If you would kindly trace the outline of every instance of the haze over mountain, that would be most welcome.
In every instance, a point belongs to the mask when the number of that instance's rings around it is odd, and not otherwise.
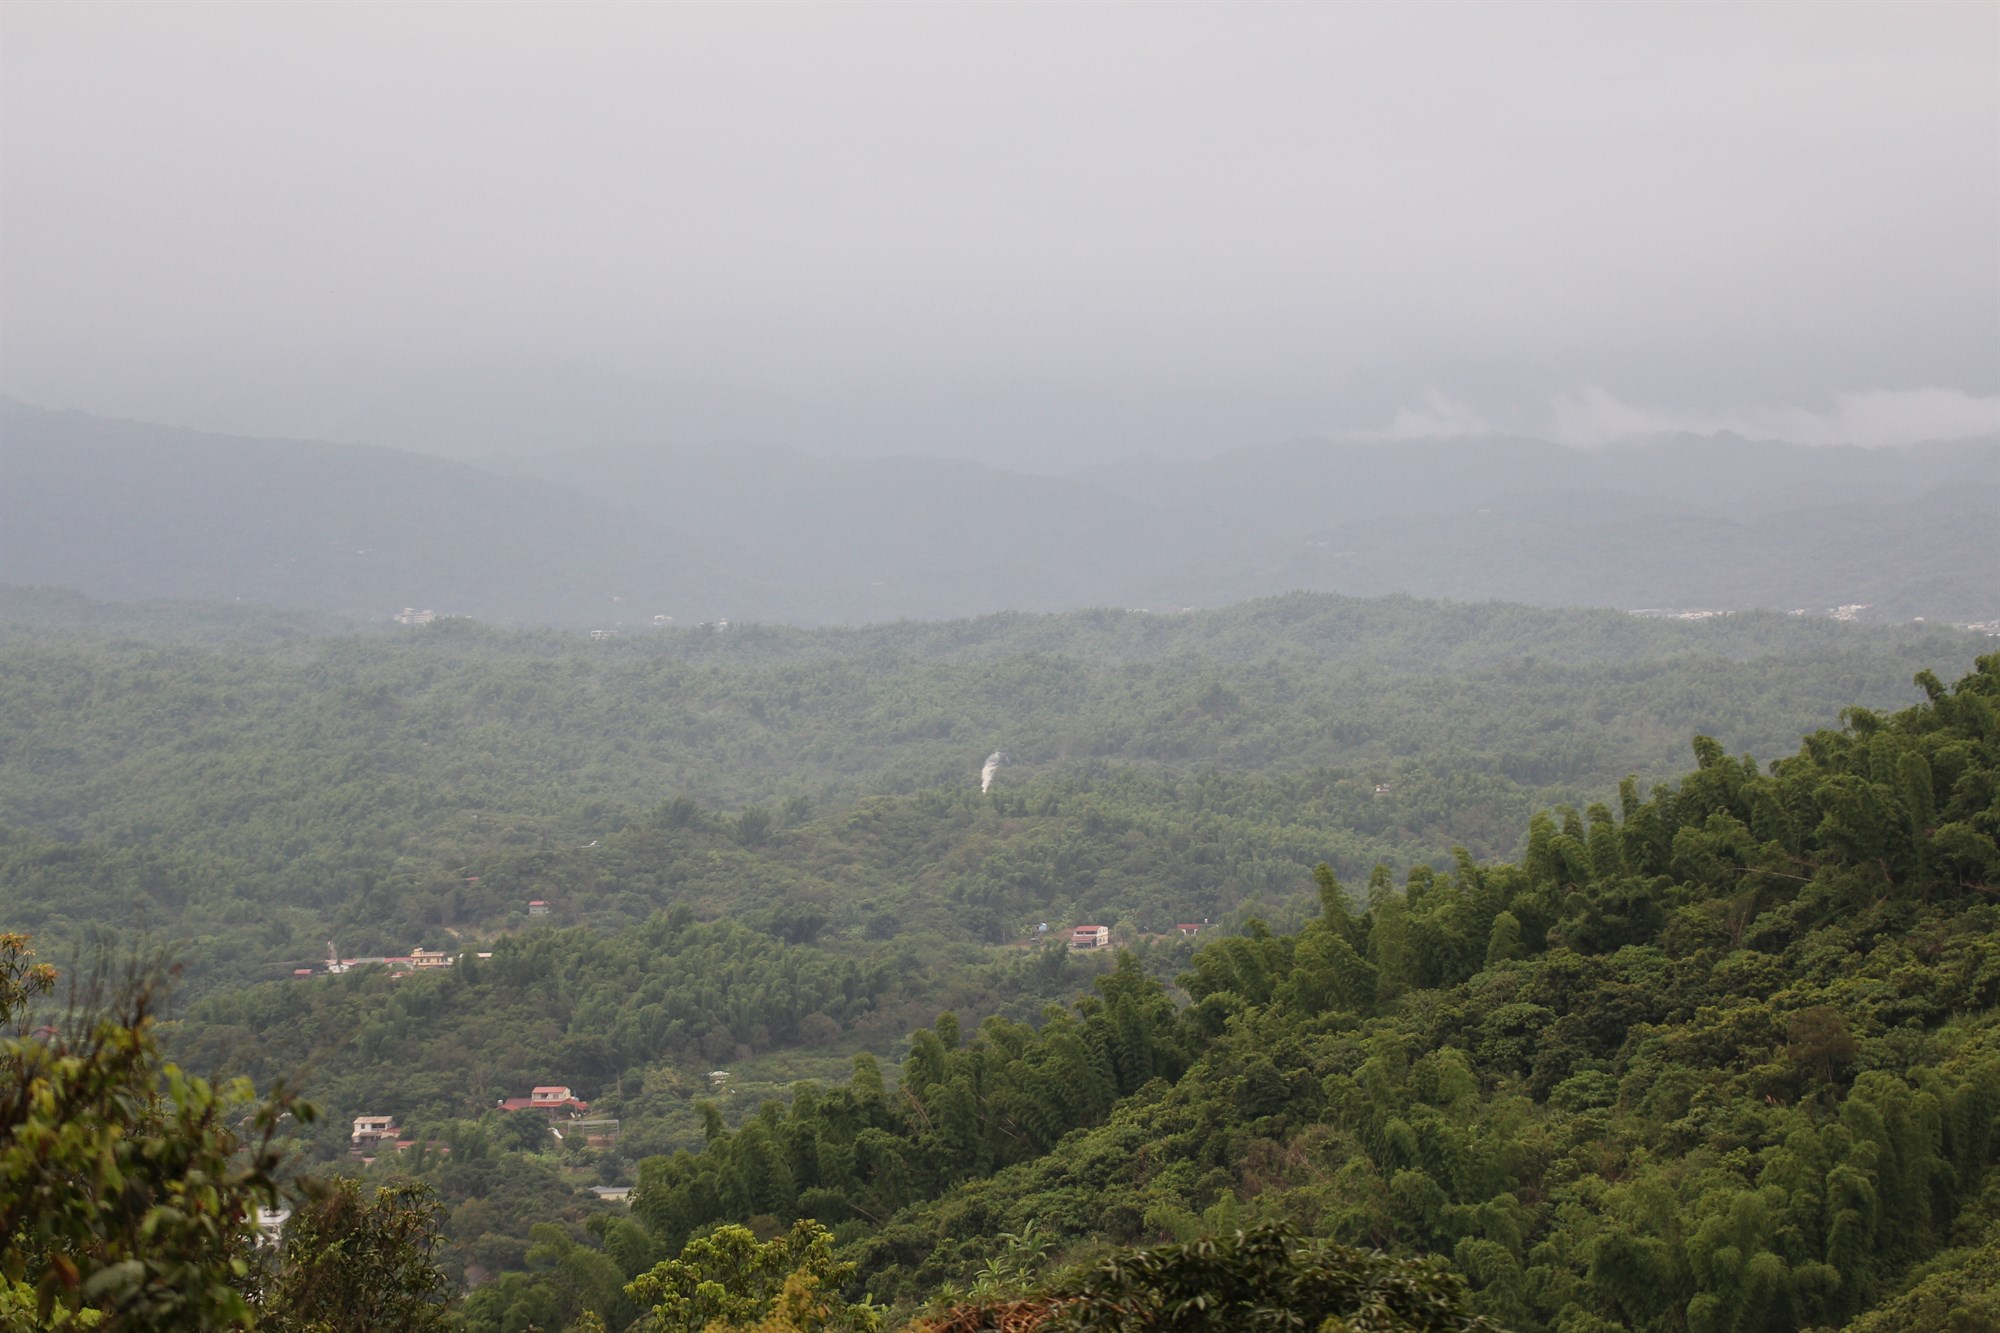
[[[1867,601],[1878,615],[1992,618],[2000,413],[2000,17],[1989,7],[1908,3],[1817,12],[1807,41],[1788,7],[1463,8],[1446,24],[1406,7],[838,7],[768,13],[725,6],[73,6],[11,4],[0,54],[0,166],[7,188],[0,270],[0,390],[42,405],[187,428],[178,436],[10,411],[5,577],[122,596],[245,598],[377,617],[405,605],[576,625],[718,617],[837,621],[1095,605],[1192,606],[1299,587],[1643,607],[1815,609]],[[285,453],[197,432],[337,441]]]
[[[0,5],[0,1329],[653,1333],[1224,1333],[1289,1324],[1410,1333],[1877,1333],[2000,1326],[2000,4],[1939,0],[1414,4],[668,4],[4,0]]]
[[[1867,602],[1873,617],[1987,620],[2000,614],[2000,438],[1870,451],[1725,438],[1652,440],[1590,452],[1517,437],[1424,442],[1298,441],[1183,465],[1151,460],[1049,478],[943,459],[840,460],[776,448],[652,449],[610,447],[459,463],[388,448],[216,436],[40,409],[9,400],[0,416],[0,579],[116,598],[236,599],[382,619],[406,605],[505,621],[604,626],[726,618],[824,623],[1104,605],[1206,606],[1297,589],[1642,608],[1816,610]]]
[[[416,5],[71,5],[10,3],[0,53],[0,164],[8,184],[0,268],[0,390],[43,404],[214,430],[387,444],[457,457],[596,444],[703,446],[743,440],[850,456],[922,453],[1045,473],[1133,454],[1184,459],[1292,436],[1385,429],[1402,439],[1489,429],[1580,443],[1679,429],[1882,445],[2000,430],[2000,18],[1985,4],[1779,5],[1457,6],[1448,19],[1408,6],[848,6]]]
[[[10,582],[72,587],[110,598],[170,598],[255,602],[382,617],[412,602],[486,616],[576,621],[617,616],[620,590],[681,603],[757,601],[776,608],[775,596],[748,588],[658,525],[557,486],[500,476],[432,457],[378,447],[226,437],[36,410],[8,401],[0,422],[0,570]]]

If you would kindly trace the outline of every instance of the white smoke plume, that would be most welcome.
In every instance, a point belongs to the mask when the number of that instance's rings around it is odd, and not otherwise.
[[[981,789],[982,793],[989,791],[998,767],[1004,762],[1005,756],[1004,751],[995,751],[985,760],[981,773]]]

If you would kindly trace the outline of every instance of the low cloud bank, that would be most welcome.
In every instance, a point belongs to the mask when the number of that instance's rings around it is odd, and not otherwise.
[[[1817,445],[1848,444],[1870,447],[1904,446],[1922,441],[2000,434],[2000,395],[1978,396],[1955,389],[1933,387],[1840,394],[1826,411],[1800,407],[1742,407],[1710,412],[1652,408],[1628,403],[1600,386],[1589,385],[1551,399],[1544,419],[1513,425],[1495,421],[1439,390],[1431,390],[1420,403],[1400,410],[1385,429],[1368,434],[1395,439],[1459,438],[1483,434],[1510,433],[1539,436],[1577,447],[1592,447],[1635,437],[1682,433],[1709,435],[1723,433]]]

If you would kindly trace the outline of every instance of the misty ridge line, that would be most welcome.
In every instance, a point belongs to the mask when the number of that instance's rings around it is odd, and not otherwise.
[[[1120,406],[1103,394],[1051,384],[1024,384],[911,398],[897,409],[860,409],[852,401],[697,384],[656,386],[598,373],[523,369],[518,372],[423,378],[388,394],[363,394],[333,412],[306,413],[300,424],[277,430],[205,420],[172,423],[197,433],[378,445],[484,464],[594,447],[797,451],[803,457],[841,460],[924,459],[982,464],[1003,472],[1061,476],[1146,456],[1180,464],[1203,462],[1265,442],[1392,443],[1430,440],[1529,439],[1589,450],[1682,436],[1729,436],[1762,442],[1880,448],[2000,434],[2000,396],[1935,385],[1835,393],[1824,406],[1752,404],[1708,410],[1640,404],[1593,383],[1496,409],[1455,391],[1432,385],[1367,428],[1312,424],[1343,413],[1273,402],[1208,400],[1170,392],[1147,407]],[[52,409],[163,426],[156,418],[68,404]]]
[[[2000,491],[2000,436],[1876,449],[1681,435],[1593,449],[1521,438],[1294,441],[1183,463],[1137,458],[1057,477],[1011,472],[959,459],[835,459],[778,447],[672,449],[601,445],[464,463],[384,446],[238,438],[44,410],[9,399],[0,412],[0,580],[76,588],[96,597],[246,600],[380,618],[410,607],[516,622],[611,626],[749,618],[826,624],[1114,605],[1176,611],[1299,589],[1563,605],[1820,611],[1862,603],[1883,616],[1991,620]],[[992,533],[977,558],[966,558],[965,532]]]

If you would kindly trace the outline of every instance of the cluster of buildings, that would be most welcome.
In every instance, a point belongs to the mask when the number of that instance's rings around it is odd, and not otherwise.
[[[496,1104],[502,1112],[533,1111],[543,1113],[550,1120],[550,1132],[559,1142],[571,1135],[582,1135],[585,1145],[591,1148],[611,1148],[616,1142],[620,1123],[617,1119],[588,1117],[589,1102],[576,1097],[567,1085],[544,1085],[534,1087],[528,1097],[502,1098]]]
[[[341,957],[332,941],[327,941],[328,957],[319,967],[298,967],[291,970],[294,978],[305,978],[320,974],[339,975],[367,965],[383,965],[396,975],[453,967],[459,956],[445,951],[414,948],[406,955],[363,956]],[[551,915],[551,905],[545,900],[537,899],[527,902],[527,915],[533,919]],[[491,951],[482,951],[473,955],[481,960],[492,957]],[[467,877],[467,883],[478,883],[478,877]]]
[[[320,968],[304,967],[293,969],[293,977],[308,977],[321,973],[339,975],[367,965],[382,964],[395,974],[450,968],[455,964],[456,956],[441,950],[415,948],[407,955],[341,957],[332,952]],[[477,954],[481,958],[491,957],[490,951]]]
[[[543,1085],[534,1087],[527,1097],[500,1098],[495,1105],[501,1112],[538,1111],[548,1118],[553,1135],[560,1140],[565,1137],[560,1126],[566,1126],[574,1133],[583,1133],[587,1145],[596,1149],[614,1145],[620,1124],[617,1119],[588,1118],[589,1102],[576,1096],[567,1085]],[[393,1115],[368,1113],[355,1117],[351,1124],[350,1153],[369,1159],[387,1148],[397,1150],[414,1147],[414,1140],[407,1138]]]
[[[1068,947],[1074,950],[1085,950],[1107,948],[1111,945],[1110,928],[1096,923],[1073,926]],[[1181,938],[1194,939],[1205,926],[1205,923],[1178,923],[1174,929]]]
[[[1708,609],[1687,610],[1664,608],[1640,608],[1628,612],[1633,616],[1647,618],[1659,618],[1686,621],[1700,621],[1722,617],[1729,615],[1727,611]]]

